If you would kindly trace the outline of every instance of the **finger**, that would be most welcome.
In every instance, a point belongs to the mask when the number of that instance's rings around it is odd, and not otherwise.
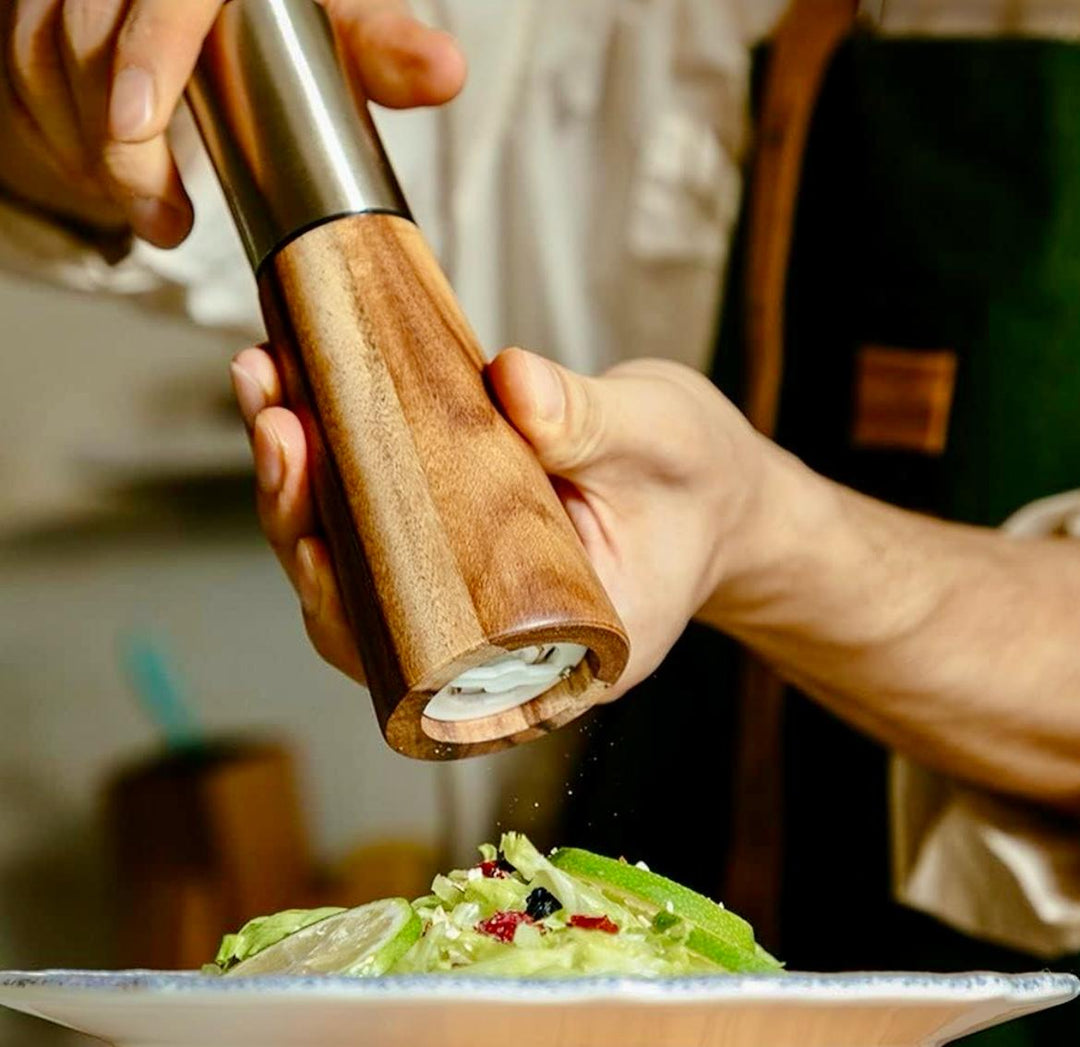
[[[323,659],[360,683],[366,682],[363,665],[344,610],[330,556],[323,541],[312,536],[300,540],[296,549],[298,584],[306,629],[313,646]]]
[[[117,35],[112,67],[108,111],[108,134],[114,141],[127,143],[146,142],[164,134],[191,77],[204,42],[222,5],[222,0],[131,0]]]
[[[121,200],[129,200],[128,215],[137,234],[162,248],[176,246],[187,236],[193,221],[192,205],[184,190],[166,138],[167,129],[195,67],[205,39],[221,7],[222,0],[129,0],[115,40],[108,90],[104,167]]]
[[[136,235],[158,247],[171,248],[180,244],[190,232],[193,222],[193,208],[182,182],[166,137],[162,135],[147,142],[134,144],[110,142],[105,145],[101,153],[101,171],[112,195],[123,209]]]
[[[306,467],[306,447],[298,418],[283,408],[271,407],[258,414],[254,428],[253,443],[256,461],[259,518],[263,530],[301,600],[306,629],[315,648],[326,661],[360,682],[364,681],[362,664],[347,622],[331,561],[322,540],[315,535],[316,525]]]
[[[61,3],[57,0],[16,0],[10,13],[9,52],[6,56],[9,82],[16,98],[29,116],[52,153],[69,175],[85,175],[88,171],[88,161],[82,146],[82,139],[74,100],[70,92],[63,61],[56,44],[61,21]]]
[[[231,363],[230,369],[234,391],[245,427],[251,435],[258,414],[267,407],[278,406],[282,403],[282,392],[278,372],[269,353],[262,347],[251,347],[238,354]]]
[[[20,100],[15,95],[10,80],[4,73],[4,63],[0,54],[0,126],[4,133],[0,138],[0,178],[21,199],[44,210],[109,233],[121,234],[127,226],[123,213],[99,186],[88,178],[79,178],[66,169],[42,135],[40,129]],[[12,12],[0,7],[0,22]]]
[[[408,5],[401,0],[323,0],[333,22],[346,66],[354,85],[362,96],[387,107],[402,108],[443,104],[457,95],[465,82],[466,62],[456,42],[448,33],[424,25],[408,14]]]
[[[82,142],[111,196],[121,205],[136,234],[160,247],[173,247],[184,239],[192,223],[192,209],[163,134],[137,143],[116,143],[109,138],[108,109],[115,50],[130,0],[65,0],[61,21],[61,47],[68,84],[76,103]]]
[[[316,534],[317,528],[307,466],[307,448],[299,418],[283,407],[271,407],[260,412],[255,421],[252,440],[256,471],[257,509],[261,527],[291,580],[296,584],[296,546],[300,539]]]
[[[88,155],[97,158],[106,138],[106,109],[113,48],[128,0],[61,0],[62,7],[57,33],[59,52],[71,96],[74,101],[80,136]]]

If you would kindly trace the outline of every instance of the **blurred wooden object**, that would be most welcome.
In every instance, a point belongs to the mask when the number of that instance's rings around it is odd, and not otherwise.
[[[202,780],[200,792],[209,832],[209,844],[226,887],[224,916],[237,925],[250,917],[286,908],[303,898],[311,876],[312,862],[291,755],[285,748],[269,747],[242,753],[210,771]]]
[[[282,745],[245,743],[202,747],[149,760],[122,771],[107,787],[106,806],[113,851],[118,925],[118,963],[124,967],[191,970],[213,959],[221,938],[251,918],[289,908],[352,907],[382,897],[426,895],[442,858],[436,848],[405,840],[390,840],[359,846],[324,874],[312,860],[292,754]]]
[[[805,149],[820,90],[833,54],[854,27],[858,0],[794,0],[775,34],[768,60],[752,170],[748,187],[747,272],[744,291],[746,384],[744,409],[754,426],[770,437],[775,432],[783,373],[785,296]],[[739,705],[740,724],[736,758],[732,838],[723,897],[727,905],[750,919],[766,947],[777,949],[780,938],[779,911],[783,854],[783,681],[747,651],[740,684]]]
[[[393,897],[415,898],[428,894],[434,877],[441,867],[439,849],[407,840],[386,840],[357,847],[332,867],[326,880],[317,888],[311,905],[337,905],[352,907],[382,898]]]
[[[123,966],[181,969],[195,967],[213,957],[221,935],[254,916],[306,904],[312,879],[311,861],[291,756],[286,748],[270,744],[207,747],[174,754],[126,770],[111,783],[106,798],[115,863],[119,930],[119,961]]]
[[[213,958],[224,927],[228,926],[222,914],[220,894],[216,883],[188,869],[171,878],[165,873],[159,873],[141,883],[137,889],[123,891],[118,960],[121,966],[162,970],[195,970]]]

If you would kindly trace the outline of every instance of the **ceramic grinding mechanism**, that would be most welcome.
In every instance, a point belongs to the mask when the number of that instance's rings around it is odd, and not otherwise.
[[[547,477],[527,445],[492,405],[483,383],[484,356],[439,266],[410,214],[365,105],[355,101],[340,68],[329,24],[316,0],[228,0],[207,40],[188,98],[258,279],[262,307],[290,406],[300,417],[308,443],[314,495],[382,730],[392,748],[411,756],[437,760],[477,754],[533,738],[582,714],[620,676],[629,655],[625,633]]]

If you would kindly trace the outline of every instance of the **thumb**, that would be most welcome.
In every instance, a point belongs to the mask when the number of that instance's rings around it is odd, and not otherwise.
[[[579,375],[533,353],[516,348],[503,351],[488,367],[488,381],[509,420],[532,446],[545,470],[551,475],[572,479],[575,472],[594,466],[608,454],[618,415],[618,404],[598,380]]]

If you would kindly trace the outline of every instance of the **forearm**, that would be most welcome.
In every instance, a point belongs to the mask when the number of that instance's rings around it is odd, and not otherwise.
[[[785,495],[774,503],[790,506],[790,517],[767,525],[770,559],[741,578],[733,571],[702,610],[701,618],[743,640],[791,679],[851,723],[923,763],[976,784],[1072,810],[1080,807],[1080,545],[1056,540],[1020,541],[996,532],[948,524],[892,508],[825,481],[786,456],[779,459],[772,480]]]

